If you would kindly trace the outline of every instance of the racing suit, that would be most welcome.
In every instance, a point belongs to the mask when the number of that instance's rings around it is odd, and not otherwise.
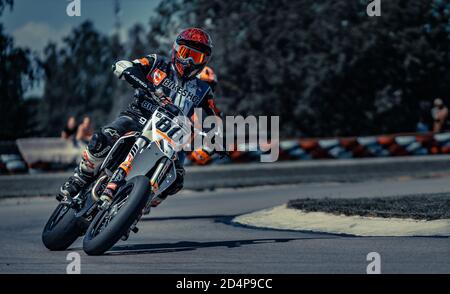
[[[122,61],[117,62],[113,67],[115,74],[129,82],[135,89],[133,100],[119,115],[113,122],[105,126],[99,131],[95,132],[83,154],[80,164],[75,174],[61,189],[60,197],[64,198],[66,194],[76,194],[72,193],[64,193],[64,187],[69,188],[75,186],[75,190],[80,189],[94,180],[99,167],[116,141],[127,132],[141,130],[158,106],[157,102],[144,94],[149,91],[154,98],[166,97],[175,105],[179,107],[185,116],[190,117],[194,116],[194,108],[202,108],[206,115],[221,116],[213,100],[213,92],[208,84],[195,77],[186,81],[179,77],[169,59],[156,54],[152,54],[132,62]],[[175,163],[177,174],[177,179],[174,183],[161,197],[162,199],[179,191],[183,186],[184,173],[183,162],[185,157],[183,152],[179,152],[179,158]]]

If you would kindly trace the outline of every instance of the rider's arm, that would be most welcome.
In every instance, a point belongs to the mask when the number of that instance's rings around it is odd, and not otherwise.
[[[215,116],[217,120],[217,123],[218,131],[215,136],[216,136],[216,139],[220,139],[219,141],[223,142],[223,143],[222,147],[223,151],[213,150],[215,151],[211,152],[205,149],[203,151],[207,152],[210,156],[213,153],[217,153],[221,155],[221,156],[225,155],[229,155],[228,154],[225,150],[226,150],[225,145],[225,136],[223,128],[223,113],[219,110],[214,101],[213,96],[214,95],[210,94],[202,101],[204,102],[200,105],[205,112],[207,116]]]
[[[153,90],[149,86],[149,84],[146,77],[153,67],[156,57],[153,55],[148,55],[146,57],[132,61],[132,62],[124,60],[119,61],[114,64],[112,68],[115,75],[120,79],[124,79],[128,82],[135,88],[142,88],[149,91]]]
[[[213,115],[219,117],[217,118],[222,118],[222,113],[217,107],[213,99],[213,97],[212,95],[208,95],[204,100],[202,104],[202,107],[208,115]]]

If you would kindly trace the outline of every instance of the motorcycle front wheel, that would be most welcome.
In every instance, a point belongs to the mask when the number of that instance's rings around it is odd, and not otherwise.
[[[122,187],[115,196],[109,208],[99,212],[90,225],[85,235],[83,242],[83,250],[89,255],[101,255],[112,247],[129,229],[141,214],[145,206],[150,195],[150,190],[149,179],[144,176],[138,176],[133,178]]]

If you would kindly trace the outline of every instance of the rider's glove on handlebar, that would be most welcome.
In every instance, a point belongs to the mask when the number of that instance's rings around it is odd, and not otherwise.
[[[122,79],[123,77],[123,72],[127,69],[133,66],[133,63],[130,62],[125,60],[122,60],[117,62],[112,66],[113,72],[119,79]]]

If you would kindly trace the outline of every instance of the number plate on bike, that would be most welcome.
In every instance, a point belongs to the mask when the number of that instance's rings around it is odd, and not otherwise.
[[[187,144],[190,143],[191,135],[191,122],[187,117],[183,115],[181,111],[176,114],[161,107],[159,107],[154,113],[152,117],[152,136],[153,140],[159,143],[162,151],[166,153],[172,150],[178,152]],[[166,148],[170,148],[171,150],[166,150]]]

